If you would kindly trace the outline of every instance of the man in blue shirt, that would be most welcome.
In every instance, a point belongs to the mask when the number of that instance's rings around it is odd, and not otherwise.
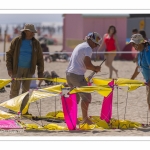
[[[140,72],[141,72],[144,78],[146,83],[147,95],[147,100],[149,111],[150,109],[150,46],[149,42],[145,40],[141,34],[133,34],[131,38],[130,42],[134,48],[138,51],[139,51],[137,58],[138,58],[138,63],[136,68],[131,78],[131,79],[135,79]]]
[[[21,35],[17,37],[12,40],[8,51],[6,53],[6,65],[8,73],[8,75],[12,78],[32,78],[32,77],[35,73],[36,67],[37,69],[38,78],[43,78],[44,64],[44,63],[42,51],[39,41],[34,37],[35,33],[37,33],[37,32],[33,24],[25,24],[24,29],[21,30]],[[15,97],[19,95],[19,93],[21,85],[22,83],[22,93],[29,91],[30,85],[31,80],[24,80],[20,81],[18,80],[14,80],[11,82],[10,99]],[[23,114],[28,114],[28,112],[23,112],[23,110],[25,107],[27,103],[29,98],[29,93],[23,100],[21,105],[20,112]]]

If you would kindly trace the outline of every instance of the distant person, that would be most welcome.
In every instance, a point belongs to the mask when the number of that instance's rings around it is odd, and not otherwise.
[[[106,34],[104,34],[102,43],[99,48],[99,51],[102,50],[103,46],[105,45],[106,48],[105,51],[110,53],[105,53],[105,55],[104,55],[106,59],[105,64],[109,69],[109,78],[112,78],[113,71],[115,72],[117,79],[118,77],[118,70],[115,68],[114,68],[112,64],[114,59],[116,55],[116,51],[118,50],[119,52],[120,50],[118,42],[117,35],[116,36],[117,31],[115,26],[111,25],[111,27],[110,25]],[[111,53],[112,52],[114,53]]]
[[[147,42],[148,40],[148,39],[146,35],[146,32],[144,30],[140,30],[139,33],[139,35],[140,33]],[[136,62],[136,64],[138,59],[136,54],[134,61],[133,59],[133,62]]]
[[[137,34],[138,33],[138,29],[134,28],[133,30],[132,28],[132,34]]]
[[[12,78],[33,78],[31,77],[35,74],[36,66],[37,68],[38,79],[43,77],[44,66],[44,62],[42,52],[42,50],[39,42],[34,36],[37,32],[33,24],[25,24],[24,29],[21,30],[21,35],[17,37],[12,40],[8,51],[6,53],[6,65],[8,73],[8,75]],[[30,80],[25,80],[21,81],[17,80],[14,80],[11,82],[10,99],[15,97],[19,95],[19,92],[21,84],[22,82],[22,93],[29,91],[30,87]],[[29,99],[29,95],[27,95],[23,100],[20,110],[21,114],[22,112],[22,111],[26,105]],[[28,114],[28,113],[29,112],[25,113]]]
[[[43,78],[47,78],[51,79],[54,78],[59,77],[57,73],[55,71],[51,71],[51,74],[50,72],[46,70],[45,72],[44,70],[43,77]],[[53,85],[53,82],[52,81],[44,80],[46,84],[47,86],[52,85]],[[40,80],[38,84],[38,87],[40,87],[43,81],[43,80]]]
[[[41,42],[41,46],[43,54],[43,57],[44,61],[51,63],[50,62],[52,61],[51,57],[49,53],[49,49],[45,42]]]
[[[138,75],[141,72],[144,78],[146,83],[147,97],[147,101],[149,112],[150,110],[150,66],[149,68],[150,64],[150,46],[149,42],[148,42],[143,38],[141,34],[133,34],[131,38],[130,42],[135,49],[139,52],[137,56],[138,59],[137,64],[137,65],[133,74],[131,77],[131,79],[135,79]]]
[[[140,30],[139,33],[140,34],[142,35],[144,39],[148,41],[148,39],[145,31],[144,30]]]

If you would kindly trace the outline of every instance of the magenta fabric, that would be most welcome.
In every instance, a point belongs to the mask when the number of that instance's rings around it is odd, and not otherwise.
[[[88,82],[88,86],[92,86],[92,82]]]
[[[113,89],[114,84],[114,80],[108,83],[110,84],[108,84],[111,88],[112,86],[112,92],[106,97],[104,97],[101,110],[100,119],[105,120],[108,124],[112,116],[112,105],[113,95],[113,91],[114,87]]]
[[[65,121],[69,130],[76,130],[77,116],[77,105],[76,94],[70,94],[69,97],[61,96],[62,106],[64,115]]]
[[[0,120],[0,129],[21,129],[22,127],[18,125],[16,121],[14,120]]]

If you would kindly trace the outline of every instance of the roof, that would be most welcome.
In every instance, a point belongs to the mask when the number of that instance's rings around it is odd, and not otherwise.
[[[130,17],[130,15],[128,14],[82,14],[83,17]]]

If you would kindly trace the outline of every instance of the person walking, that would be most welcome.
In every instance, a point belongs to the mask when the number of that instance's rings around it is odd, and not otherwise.
[[[114,68],[112,64],[114,59],[116,55],[116,53],[114,53],[118,50],[119,52],[120,50],[117,37],[116,35],[117,31],[115,26],[111,25],[110,27],[109,25],[108,32],[105,34],[104,34],[102,43],[99,48],[98,51],[101,51],[104,46],[106,47],[105,51],[110,53],[105,53],[104,55],[106,59],[105,64],[109,69],[109,78],[112,78],[113,71],[115,72],[117,79],[118,77],[118,70],[115,68]]]
[[[17,37],[12,40],[8,51],[6,53],[6,65],[8,73],[8,75],[12,78],[32,78],[32,77],[35,73],[36,67],[37,65],[37,70],[38,78],[42,78],[43,76],[44,67],[44,63],[42,51],[39,41],[34,37],[35,33],[37,33],[37,32],[33,24],[25,24],[24,29],[21,30],[21,35]],[[27,80],[19,81],[21,80],[14,80],[11,82],[10,99],[15,97],[19,95],[20,87],[22,83],[22,93],[29,91],[31,81]],[[23,99],[22,104],[20,110],[21,113],[27,103],[29,98],[29,94]],[[28,114],[28,113],[29,112],[25,113]]]
[[[76,87],[87,86],[87,82],[84,76],[86,70],[91,70],[97,72],[99,72],[101,68],[100,66],[96,66],[92,64],[91,60],[92,52],[93,49],[99,46],[99,43],[101,39],[100,35],[96,32],[91,32],[93,33],[89,33],[85,38],[86,42],[84,42],[80,44],[75,47],[71,56],[69,64],[66,71],[66,77],[68,85],[72,88]],[[89,93],[78,93],[77,96],[77,102],[78,104],[80,100],[80,96],[82,99],[81,104],[82,116],[83,120],[83,124],[86,123],[90,125],[91,124],[93,124],[91,120],[88,117],[88,110],[89,104],[91,101],[91,94]]]

